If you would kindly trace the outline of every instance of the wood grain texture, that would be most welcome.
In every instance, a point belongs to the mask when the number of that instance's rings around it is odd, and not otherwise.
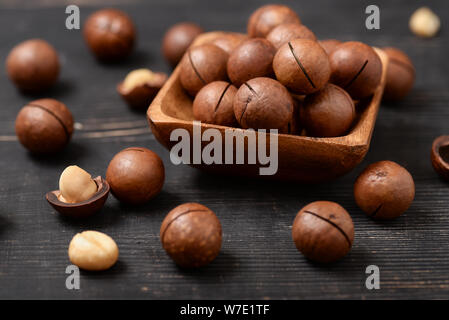
[[[64,30],[64,11],[62,6],[28,10],[17,7],[0,10],[0,60],[4,61],[10,49],[19,41],[39,36],[51,42],[60,51],[62,64],[61,82],[47,95],[65,102],[73,112],[78,128],[69,147],[61,154],[49,159],[32,156],[21,147],[14,137],[14,119],[21,106],[36,96],[24,96],[17,92],[5,75],[4,64],[0,67],[0,298],[77,299],[121,298],[125,299],[210,298],[301,299],[334,298],[372,299],[445,298],[449,297],[449,185],[435,174],[430,163],[430,147],[435,136],[448,133],[449,106],[449,72],[447,31],[443,29],[437,38],[425,40],[415,38],[408,30],[408,17],[422,3],[418,1],[376,1],[381,9],[381,31],[368,31],[364,27],[366,1],[280,1],[292,5],[298,12],[302,20],[320,38],[357,39],[379,47],[393,45],[407,51],[416,66],[417,78],[414,89],[405,100],[397,104],[381,106],[370,149],[363,163],[348,175],[331,183],[319,185],[267,182],[211,175],[189,167],[171,165],[167,151],[157,142],[147,126],[144,114],[134,113],[126,107],[115,90],[116,85],[132,68],[149,67],[157,71],[169,71],[160,54],[160,43],[164,30],[173,23],[184,20],[194,20],[209,30],[244,31],[249,14],[265,1],[191,1],[158,0],[123,7],[135,20],[140,35],[136,54],[120,65],[104,65],[96,62],[84,45],[81,32]],[[116,152],[131,146],[149,147],[161,156],[166,167],[166,181],[162,193],[147,205],[136,208],[121,205],[111,196],[102,211],[86,220],[76,221],[62,217],[49,206],[44,197],[47,191],[55,189],[60,173],[67,165],[77,164],[95,175],[104,175],[108,163]],[[200,202],[215,211],[222,223],[224,233],[222,252],[212,264],[202,270],[183,270],[176,267],[166,255],[159,242],[159,228],[164,217],[174,206],[187,201]],[[344,260],[330,266],[320,266],[305,260],[296,250],[291,237],[291,225],[299,208],[315,200],[337,201],[351,213],[355,226],[355,239],[352,251]],[[368,163],[386,159],[397,161],[413,174],[416,184],[416,199],[405,215],[393,222],[373,222],[357,208],[352,195],[353,181]],[[68,244],[74,234],[87,229],[99,230],[113,236],[121,250],[118,265],[106,273],[81,273],[81,290],[71,291],[65,289]],[[370,291],[365,288],[365,268],[372,263],[381,269],[381,290]],[[449,1],[426,1],[445,22],[448,18]],[[81,7],[83,21],[95,8]]]

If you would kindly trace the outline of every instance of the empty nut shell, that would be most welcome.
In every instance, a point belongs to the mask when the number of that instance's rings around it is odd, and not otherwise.
[[[60,191],[58,190],[51,191],[46,194],[46,199],[51,206],[58,212],[66,216],[76,218],[82,218],[87,217],[99,211],[104,205],[108,197],[110,188],[108,182],[99,176],[92,180],[97,184],[97,191],[90,199],[77,203],[67,203],[60,200]]]
[[[444,179],[449,180],[449,136],[440,136],[435,139],[432,145],[431,154],[431,159],[432,165],[436,172]]]
[[[292,236],[297,249],[308,258],[316,262],[329,263],[340,259],[346,255],[351,249],[354,239],[354,226],[351,217],[345,209],[335,202],[323,201],[317,201],[307,205],[299,211],[293,223],[292,230]]]
[[[125,86],[126,79],[122,82],[117,85],[117,90],[123,99],[127,102],[129,106],[137,110],[146,110],[149,106],[159,91],[166,82],[168,77],[167,74],[160,72],[151,72],[149,76],[145,82],[141,81],[132,86]]]
[[[216,258],[220,251],[222,240],[222,230],[220,222],[216,215],[207,207],[197,203],[185,203],[171,210],[165,218],[162,223],[160,231],[160,237],[163,247],[169,256],[181,267],[199,267],[207,265]]]

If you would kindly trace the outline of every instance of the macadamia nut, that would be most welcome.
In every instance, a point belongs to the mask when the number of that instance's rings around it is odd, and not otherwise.
[[[137,69],[128,73],[128,74],[123,82],[123,90],[131,90],[136,87],[139,86],[144,85],[147,83],[151,82],[155,75],[151,70],[141,68],[143,69]]]
[[[60,193],[59,200],[63,202],[70,203],[78,203],[89,199],[96,193],[98,188],[97,185],[88,172],[77,166],[68,166],[62,173],[60,177],[59,184]]]
[[[76,234],[71,241],[69,245],[68,253],[70,261],[82,269],[92,271],[99,271],[108,269],[114,265],[118,259],[119,251],[117,244],[111,237],[103,233],[96,231],[84,231],[84,232]]]
[[[414,12],[411,17],[409,22],[409,26],[412,32],[416,35],[422,37],[428,37],[426,38],[434,37],[438,32],[440,28],[440,19],[432,10],[427,7],[421,7]]]

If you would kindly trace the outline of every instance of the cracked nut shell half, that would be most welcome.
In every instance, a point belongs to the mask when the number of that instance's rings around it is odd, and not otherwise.
[[[92,180],[94,180],[98,187],[97,191],[90,199],[77,203],[67,203],[60,200],[59,201],[60,191],[58,190],[51,191],[46,194],[46,199],[53,208],[61,214],[67,216],[71,217],[80,218],[87,217],[99,211],[104,205],[108,197],[110,189],[108,182],[104,179],[99,176]]]

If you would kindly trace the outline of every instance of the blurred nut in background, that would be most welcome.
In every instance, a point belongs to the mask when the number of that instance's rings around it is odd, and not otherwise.
[[[67,145],[71,138],[74,129],[73,124],[73,118],[71,112],[63,103],[53,99],[39,99],[29,103],[21,109],[17,116],[15,124],[15,128],[17,136],[21,144],[30,151],[34,153],[51,153],[59,151]]]
[[[173,68],[177,65],[189,47],[193,42],[196,37],[205,31],[201,27],[193,23],[189,22],[183,22],[174,25],[167,30],[163,38],[162,45],[162,52],[165,58]]]
[[[75,235],[69,244],[68,255],[71,262],[79,267],[79,268],[90,271],[99,271],[106,270],[113,266],[117,262],[119,254],[119,250],[115,241],[109,236],[103,233],[96,231],[85,231]]]
[[[396,101],[404,98],[413,86],[415,79],[415,69],[411,60],[404,52],[396,48],[389,47],[381,49],[389,56],[389,61],[387,70],[386,83],[383,96],[384,99],[390,101]]]
[[[432,10],[427,7],[421,7],[414,12],[410,18],[409,25],[411,31],[416,35],[422,37],[427,37],[425,38],[433,37],[437,34],[440,28],[440,19]]]
[[[159,72],[157,73],[147,69],[136,69],[138,70],[131,71],[121,83],[117,86],[117,90],[122,97],[133,109],[146,110],[156,95],[165,83],[168,77],[167,74]]]
[[[271,30],[277,26],[284,23],[293,23],[300,24],[301,22],[299,17],[293,10],[286,6],[282,5],[273,4],[263,6],[253,12],[249,19],[247,27],[247,32],[250,37],[266,37]]]
[[[39,39],[31,39],[23,42],[14,47],[9,54],[6,61],[6,67],[10,80],[21,90],[27,92],[36,92],[45,90],[52,86],[58,79],[60,69],[60,65],[58,55],[55,49],[46,41]]]
[[[286,43],[292,40],[297,39],[307,39],[316,41],[316,37],[314,33],[310,29],[305,26],[300,24],[290,23],[285,23],[287,24],[282,24],[278,26],[271,30],[271,32],[267,35],[266,39],[272,43],[276,50]]]
[[[84,37],[88,46],[98,59],[104,61],[116,61],[121,60],[128,56],[134,47],[136,39],[136,31],[133,23],[130,17],[122,11],[115,9],[104,9],[94,12],[86,21],[83,28]]]
[[[248,39],[247,35],[239,33],[228,32],[214,39],[211,43],[217,46],[226,52],[230,55],[236,47],[237,47],[244,41]]]
[[[145,203],[158,194],[161,190],[163,186],[165,177],[165,171],[163,163],[159,156],[154,152],[145,148],[131,147],[121,151],[113,157],[108,166],[106,174],[106,179],[110,186],[112,194],[119,200],[123,202],[136,205]]]
[[[333,52],[336,47],[342,43],[341,41],[334,39],[326,39],[324,40],[320,40],[319,43],[321,45],[328,55],[329,55]]]

